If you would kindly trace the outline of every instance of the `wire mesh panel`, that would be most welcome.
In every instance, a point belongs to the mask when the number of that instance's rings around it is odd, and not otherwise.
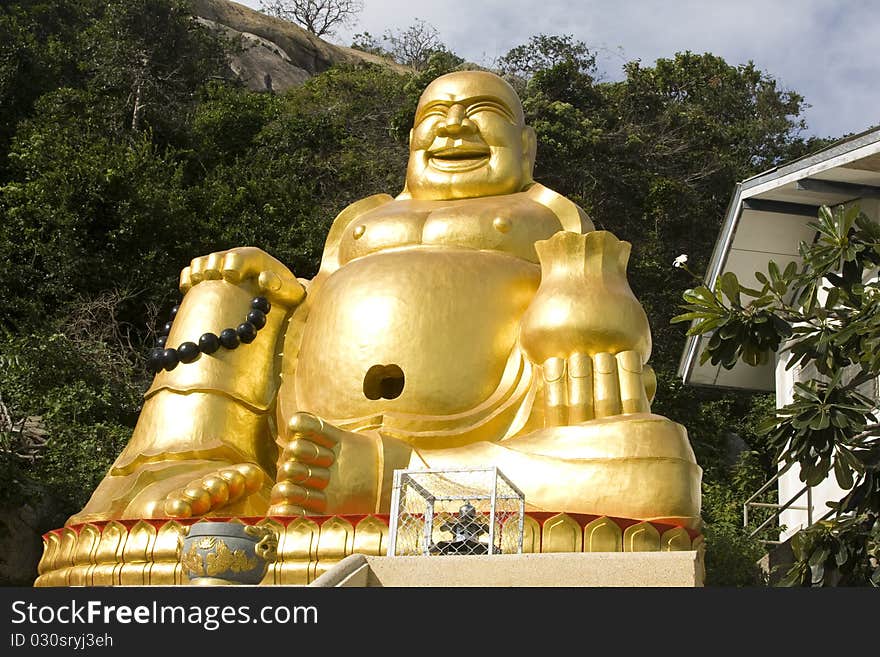
[[[480,468],[437,470],[396,470],[394,476],[389,543],[389,556],[420,555],[451,555],[521,553],[523,540],[524,494],[496,467]]]

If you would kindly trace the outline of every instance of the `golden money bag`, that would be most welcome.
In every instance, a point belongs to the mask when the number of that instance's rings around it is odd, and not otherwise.
[[[542,280],[534,298],[523,318],[520,337],[522,346],[533,363],[542,363],[552,357],[567,357],[575,353],[595,354],[605,352],[614,354],[624,351],[634,350],[641,354],[643,364],[648,360],[651,350],[651,336],[647,316],[627,283],[626,270],[631,248],[630,243],[619,240],[609,231],[595,231],[584,234],[561,231],[549,239],[536,242],[535,246],[542,268]]]

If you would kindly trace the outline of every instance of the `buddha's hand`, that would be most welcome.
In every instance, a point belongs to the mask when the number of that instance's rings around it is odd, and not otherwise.
[[[314,414],[299,412],[288,421],[283,438],[279,439],[281,453],[278,462],[276,483],[271,492],[269,515],[287,516],[292,515],[336,513],[371,513],[375,511],[378,479],[377,438],[343,430],[326,423]]]
[[[302,285],[284,264],[257,247],[239,247],[192,259],[190,265],[182,270],[179,284],[180,292],[185,295],[192,287],[206,280],[224,280],[237,286],[249,281],[256,285],[258,293],[267,297],[269,301],[288,309],[300,303],[306,294]]]
[[[617,353],[598,353],[593,355],[578,353],[565,358],[556,357],[545,360],[540,367],[544,385],[545,426],[569,425],[594,419],[623,414],[650,412],[650,402],[656,389],[656,379],[652,367],[642,364],[642,357],[639,352],[630,350]]]

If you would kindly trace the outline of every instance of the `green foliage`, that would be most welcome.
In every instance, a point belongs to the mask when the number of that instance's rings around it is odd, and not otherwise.
[[[397,129],[399,109],[412,95],[405,87],[406,79],[381,66],[336,67],[281,96],[264,96],[256,102],[247,91],[214,90],[195,114],[198,168],[200,179],[190,188],[190,206],[195,209],[193,223],[201,228],[205,243],[189,255],[248,244],[261,245],[283,261],[299,276],[311,277],[316,272],[326,234],[337,213],[356,200],[377,193],[397,193],[402,187],[407,152],[406,133]],[[224,136],[227,129],[235,129],[237,138],[228,143]]]
[[[725,272],[717,281],[713,291],[704,286],[686,290],[682,295],[687,304],[683,307],[689,311],[671,318],[672,323],[689,321],[694,323],[688,330],[688,335],[695,335],[713,331],[708,345],[700,357],[701,364],[709,360],[712,365],[722,364],[726,368],[731,369],[741,357],[744,362],[754,366],[767,362],[771,353],[777,350],[782,339],[791,335],[793,329],[781,317],[768,309],[774,299],[769,293],[761,296],[760,301],[743,308],[740,293],[747,290],[741,287],[734,272]],[[771,275],[775,274],[773,289],[779,289],[779,272],[773,265]],[[729,305],[725,305],[724,296]]]
[[[796,562],[779,583],[783,586],[864,586],[867,582],[874,586],[880,586],[880,520],[875,516],[860,515],[833,521],[822,521],[805,530],[799,532],[792,538],[792,548]]]
[[[552,35],[540,34],[530,38],[529,42],[513,48],[497,61],[498,74],[511,78],[514,85],[521,91],[527,82],[537,75],[545,75],[557,67],[577,76],[586,76],[592,78],[596,70],[596,57],[584,42],[575,40],[572,35]]]
[[[82,507],[128,438],[142,401],[140,394],[145,387],[146,377],[142,366],[130,362],[119,346],[97,339],[50,330],[5,338],[0,343],[0,357],[6,366],[0,370],[0,394],[4,403],[19,417],[36,416],[45,427],[50,439],[32,463],[4,450],[2,454],[4,477],[0,492],[0,501],[5,505],[33,501],[40,493],[49,493],[55,501],[56,518],[62,521]],[[7,434],[4,438],[8,445],[11,436]]]
[[[436,27],[420,19],[416,19],[411,25],[404,29],[386,30],[383,34],[381,41],[368,32],[359,33],[354,35],[351,47],[358,50],[390,59],[419,73],[425,73],[430,68],[436,68],[438,59],[445,60],[450,68],[460,65],[465,61],[453,53],[443,43]]]
[[[352,38],[351,48],[375,55],[389,58],[393,58],[392,53],[382,46],[380,40],[367,31],[356,33]]]
[[[766,482],[771,461],[757,431],[760,421],[773,406],[772,395],[762,395],[753,400],[745,400],[730,396],[719,400],[690,398],[694,414],[687,422],[688,433],[698,461],[704,468],[702,499],[703,534],[706,541],[706,586],[747,586],[766,585],[769,579],[758,563],[766,551],[759,539],[771,538],[767,529],[754,538],[749,535],[766,519],[767,513],[760,510],[751,514],[748,527],[743,527],[743,502]],[[773,492],[769,492],[756,501],[773,503]],[[682,391],[688,390],[679,382]]]
[[[60,86],[74,85],[82,82],[83,76],[78,64],[81,48],[78,36],[100,4],[95,0],[29,0],[0,4],[0,155],[4,155],[20,121],[30,115],[34,104],[43,94]],[[0,161],[0,176],[5,168],[5,156]]]
[[[754,586],[767,584],[767,577],[758,564],[765,551],[760,542],[747,536],[742,527],[742,500],[761,485],[766,476],[764,466],[756,460],[754,453],[743,453],[734,470],[736,483],[726,478],[707,481],[704,485],[703,517],[705,524],[703,531],[706,543],[706,586]]]
[[[192,14],[187,0],[127,0],[107,3],[105,12],[82,33],[87,57],[80,63],[87,73],[88,88],[98,96],[112,98],[116,107],[113,117],[120,133],[126,126],[133,132],[149,127],[156,143],[173,142],[180,137],[181,118],[192,106],[196,89],[205,81],[226,75],[225,47],[215,34],[209,32],[192,19]]]
[[[186,235],[191,216],[181,184],[181,169],[171,156],[158,150],[145,136],[127,143],[110,140],[91,124],[88,110],[80,112],[82,91],[62,90],[44,97],[37,106],[44,111],[39,122],[31,122],[21,130],[10,156],[19,179],[0,187],[0,210],[7,219],[0,227],[0,278],[0,314],[12,325],[21,327],[50,314],[78,295],[94,295],[111,285],[133,289],[147,289],[158,296],[183,259],[197,243]]]
[[[753,365],[783,344],[783,353],[788,353],[787,367],[813,367],[817,375],[809,381],[796,383],[792,402],[768,418],[760,428],[781,464],[798,463],[802,482],[815,487],[833,472],[839,486],[848,493],[832,506],[836,518],[804,531],[793,548],[798,561],[783,583],[820,585],[877,584],[880,574],[875,560],[877,520],[880,509],[880,429],[874,409],[876,402],[859,389],[880,376],[880,358],[875,351],[880,335],[878,282],[872,276],[880,262],[880,226],[854,206],[821,207],[817,221],[810,224],[819,235],[812,244],[800,244],[801,268],[792,263],[783,271],[770,261],[767,274],[756,273],[762,289],[746,289],[731,275],[723,276],[712,292],[704,285],[685,294],[687,312],[672,321],[692,321],[689,335],[713,332],[704,355],[730,369],[740,359]]]

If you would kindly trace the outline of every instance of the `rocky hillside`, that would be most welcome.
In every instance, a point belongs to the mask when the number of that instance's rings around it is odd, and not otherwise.
[[[231,59],[230,67],[253,90],[272,90],[279,92],[298,84],[338,63],[356,63],[364,61],[383,64],[403,71],[407,69],[387,59],[349,48],[328,43],[295,24],[265,15],[246,6],[227,0],[193,0],[193,6],[200,21],[239,40],[243,50]]]

